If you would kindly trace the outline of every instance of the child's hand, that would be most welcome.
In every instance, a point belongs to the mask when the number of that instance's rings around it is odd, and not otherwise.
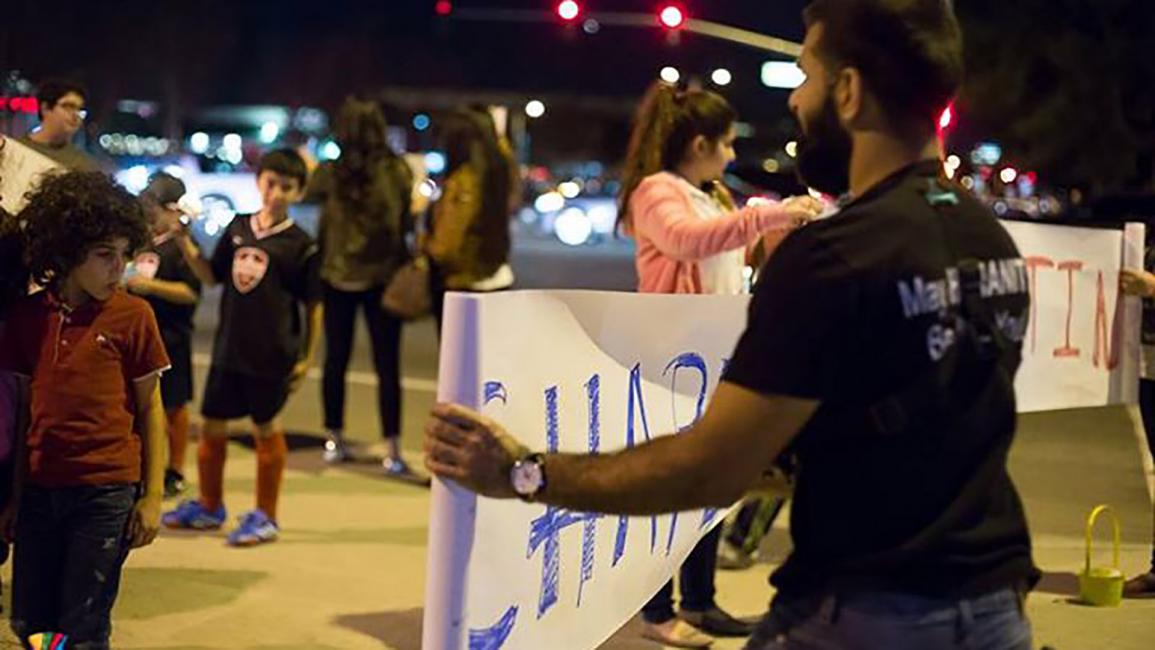
[[[12,543],[15,539],[15,530],[18,513],[18,505],[14,504],[15,498],[0,513],[0,534],[5,542]]]
[[[151,287],[151,282],[149,279],[135,275],[125,280],[126,287],[131,293],[143,296],[149,294]]]
[[[127,533],[128,540],[131,548],[140,548],[153,542],[159,530],[161,510],[161,498],[145,496],[139,499],[135,505],[130,517]]]
[[[289,381],[289,390],[290,394],[295,393],[301,386],[306,376],[309,369],[309,361],[302,360],[295,364],[291,373]]]
[[[826,205],[821,201],[808,195],[802,195],[800,196],[792,196],[782,201],[781,205],[786,211],[794,217],[794,226],[801,226],[815,219],[826,209]]]

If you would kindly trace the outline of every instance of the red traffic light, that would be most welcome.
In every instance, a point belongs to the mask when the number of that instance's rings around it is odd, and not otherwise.
[[[452,13],[453,7],[451,0],[437,0],[434,6],[435,13],[440,16],[447,16]]]
[[[940,115],[938,125],[939,130],[942,131],[948,129],[951,125],[954,118],[953,103],[946,107]]]
[[[571,22],[577,19],[582,14],[582,6],[575,0],[564,0],[557,5],[556,10],[557,15],[564,21]]]
[[[686,18],[686,13],[682,7],[676,4],[667,4],[660,9],[658,14],[659,22],[665,27],[669,29],[679,29],[684,25]]]

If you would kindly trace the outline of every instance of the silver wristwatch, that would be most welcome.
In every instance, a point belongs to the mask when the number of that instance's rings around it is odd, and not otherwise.
[[[526,456],[516,461],[510,470],[510,483],[517,496],[524,501],[531,502],[545,489],[546,483],[544,454],[536,453]]]

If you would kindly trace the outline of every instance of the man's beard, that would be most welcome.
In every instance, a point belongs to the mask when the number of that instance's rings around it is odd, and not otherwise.
[[[832,100],[829,93],[817,118],[808,125],[808,133],[802,131],[798,139],[796,171],[801,183],[831,196],[841,196],[849,190],[849,170],[852,148],[850,135],[839,122]]]

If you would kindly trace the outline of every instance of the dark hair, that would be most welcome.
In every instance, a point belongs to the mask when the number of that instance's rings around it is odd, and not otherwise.
[[[681,91],[669,84],[659,81],[651,86],[640,104],[632,130],[622,179],[617,230],[628,229],[631,221],[628,206],[632,194],[646,177],[664,170],[674,170],[682,161],[691,142],[700,135],[714,142],[726,135],[737,120],[737,112],[724,97],[710,91],[698,89]]]
[[[36,97],[38,102],[38,116],[42,121],[44,111],[55,107],[56,103],[67,94],[74,93],[86,99],[87,93],[84,87],[77,82],[63,79],[48,79],[38,85]]]
[[[816,0],[804,10],[803,17],[808,27],[818,23],[823,25],[822,37],[815,49],[816,56],[830,71],[850,66],[859,70],[867,87],[891,118],[892,126],[917,130],[920,134],[932,131],[939,116],[956,94],[962,82],[964,71],[961,30],[953,12],[951,0]]]
[[[333,133],[335,139],[341,150],[341,156],[334,164],[335,194],[340,201],[350,207],[362,208],[370,197],[389,204],[384,206],[385,214],[396,214],[406,206],[392,205],[401,198],[408,202],[411,182],[408,168],[396,153],[390,148],[387,138],[387,122],[379,105],[371,101],[364,101],[349,96],[341,106],[336,117]],[[403,196],[395,192],[372,192],[382,171],[390,175],[388,186],[393,190],[405,185]]]
[[[304,189],[308,178],[308,169],[304,160],[296,150],[289,148],[281,148],[264,153],[258,163],[257,176],[266,171],[272,172],[287,177],[297,179],[302,190]]]
[[[178,202],[187,192],[184,182],[167,172],[160,171],[155,173],[150,177],[149,182],[145,189],[138,196],[143,200],[151,201],[157,205],[163,207],[169,204]]]
[[[28,269],[24,261],[24,235],[20,220],[0,207],[0,321],[2,321],[8,309],[27,292],[29,281]]]
[[[128,239],[130,252],[142,248],[148,240],[149,226],[139,200],[101,172],[69,172],[46,177],[37,189],[28,196],[29,201],[19,216],[27,224],[25,232],[25,257],[32,280],[43,286],[64,278],[82,262],[95,245],[120,237]]]
[[[488,105],[480,103],[471,103],[465,109],[477,119],[482,129],[483,136],[487,141],[487,146],[492,146],[500,153],[500,157],[506,168],[506,174],[511,189],[509,197],[510,202],[508,212],[513,213],[521,203],[520,169],[515,157],[512,146],[508,138],[499,132],[495,118]]]
[[[446,158],[446,176],[451,175],[466,164],[471,165],[479,176],[481,187],[481,213],[479,221],[484,224],[481,257],[486,262],[504,262],[510,247],[509,222],[513,176],[510,163],[501,150],[492,118],[487,114],[483,116],[476,110],[463,109],[451,112],[442,121],[440,138]]]

